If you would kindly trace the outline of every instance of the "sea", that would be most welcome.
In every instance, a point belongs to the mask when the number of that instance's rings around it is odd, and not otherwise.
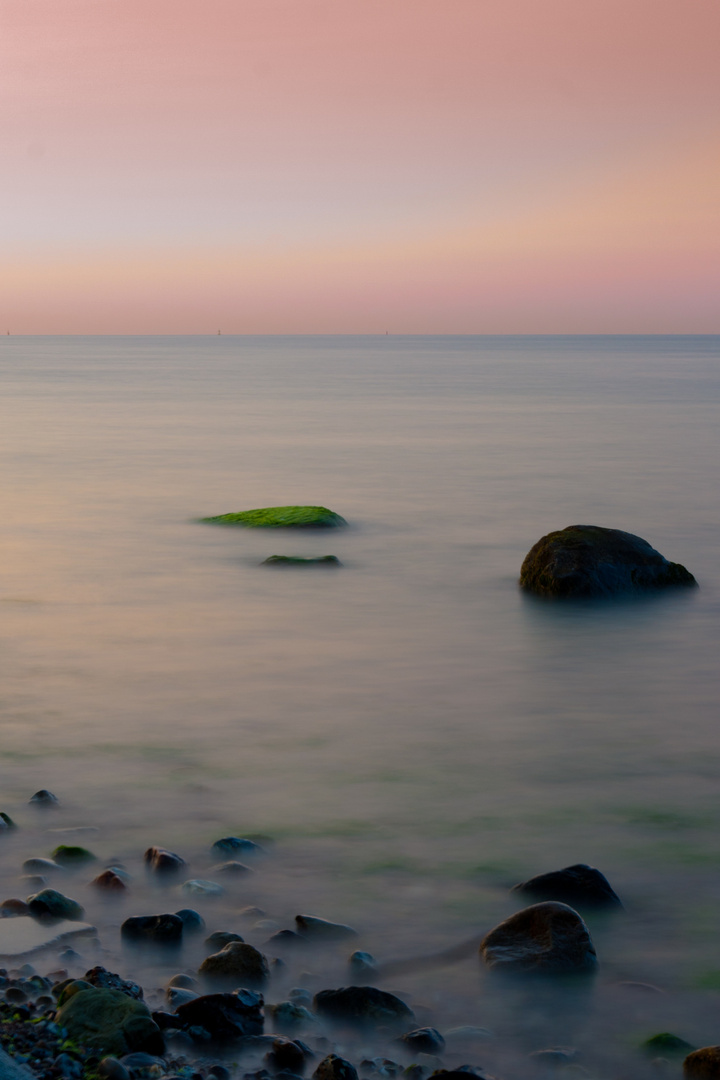
[[[211,930],[232,930],[281,959],[266,1000],[281,1000],[292,985],[317,989],[348,984],[348,946],[283,953],[264,943],[302,912],[349,924],[359,932],[354,945],[384,962],[420,957],[417,969],[381,982],[441,1031],[468,1025],[485,1030],[449,1060],[478,1064],[505,1079],[527,1075],[527,1053],[559,1044],[578,1050],[579,1076],[657,1076],[636,1047],[657,1032],[671,1031],[696,1046],[720,1043],[720,336],[127,336],[0,338],[0,806],[19,826],[0,835],[0,899],[31,895],[22,862],[78,842],[98,856],[96,865],[47,882],[82,903],[99,936],[78,945],[73,975],[98,962],[160,991],[169,973],[197,968],[203,936],[172,957],[128,954],[119,927],[128,916],[193,907]],[[455,965],[435,966],[424,958],[485,932],[523,905],[509,888],[530,876],[577,863],[597,866],[623,900],[624,912],[586,916],[600,962],[593,986],[559,1003],[550,991],[497,985],[472,950]],[[521,593],[517,581],[524,556],[541,535],[572,524],[596,524],[635,533],[693,572],[700,587],[611,602],[548,603]],[[217,527],[198,520],[232,511],[290,504],[324,505],[348,520],[346,529],[300,532]],[[226,836],[252,837],[265,849],[238,878],[219,878],[211,844]],[[189,866],[177,882],[161,888],[143,873],[143,851],[154,843],[181,854]],[[108,901],[89,882],[100,868],[121,863],[134,878],[126,896]],[[336,556],[343,566],[281,569],[260,565],[269,555]],[[223,881],[222,897],[189,896],[181,881]],[[28,805],[38,788],[58,796],[56,809]]]

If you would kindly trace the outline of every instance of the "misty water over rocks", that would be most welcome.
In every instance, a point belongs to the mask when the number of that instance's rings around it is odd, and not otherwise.
[[[411,1005],[418,1022],[446,1031],[467,1024],[491,1033],[446,1058],[509,1077],[528,1075],[527,1054],[561,1044],[579,1051],[570,1064],[599,1076],[652,1074],[636,1046],[666,1029],[699,1047],[716,1042],[720,960],[716,953],[720,867],[716,658],[718,653],[717,476],[720,387],[718,338],[10,339],[3,341],[0,368],[4,485],[0,708],[3,809],[19,826],[0,835],[1,899],[35,894],[22,863],[69,843],[88,847],[99,859],[93,868],[66,869],[47,883],[81,904],[100,944],[77,946],[76,976],[97,962],[152,989],[205,958],[201,934],[170,959],[123,946],[119,928],[127,917],[196,908],[211,931],[234,931],[265,953],[270,936],[308,913],[354,927],[357,940],[286,947],[265,999],[272,1003],[298,985],[315,992],[349,984],[347,957],[357,949],[384,963],[437,953],[488,931],[526,903],[510,887],[533,876],[582,861],[602,869],[625,910],[584,913],[597,952],[598,972],[589,985],[560,989],[496,982],[474,953],[452,965],[411,967],[377,983]],[[539,537],[577,521],[628,530],[690,569],[701,587],[688,593],[605,603],[549,604],[521,595],[516,584],[523,557]],[[296,502],[327,506],[350,522],[343,533],[287,535],[201,526],[198,517]],[[153,844],[182,855],[189,880],[221,883],[222,896],[201,895],[147,878],[141,856]],[[266,849],[246,873],[215,875],[217,838],[250,837]],[[344,564],[331,574],[298,568],[275,575],[258,566],[268,555],[335,556]],[[126,892],[108,897],[88,882],[113,864],[133,875]],[[59,795],[57,807],[27,805],[39,787]]]

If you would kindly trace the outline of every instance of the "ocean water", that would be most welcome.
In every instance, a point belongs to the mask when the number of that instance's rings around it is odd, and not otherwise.
[[[99,962],[129,972],[142,962],[122,953],[118,927],[126,916],[195,905],[213,929],[238,929],[259,946],[271,931],[240,925],[239,908],[257,904],[282,928],[301,910],[350,923],[360,931],[359,945],[383,960],[430,953],[487,930],[518,907],[507,888],[530,875],[581,861],[600,867],[626,903],[624,916],[589,919],[601,963],[592,1007],[543,1013],[496,990],[473,958],[452,968],[422,971],[384,984],[413,998],[437,1024],[481,1024],[495,1033],[471,1058],[513,1073],[513,1058],[554,1038],[580,1045],[599,1073],[642,1037],[670,1027],[698,1046],[718,1041],[720,893],[720,574],[719,569],[720,337],[7,337],[0,340],[0,452],[3,498],[0,519],[0,804],[22,827],[0,838],[2,896],[26,895],[21,860],[50,852],[65,828],[91,827],[84,840],[102,862],[120,859],[137,877],[128,899],[112,905],[93,895],[86,872],[64,882],[100,930]],[[694,573],[701,588],[618,603],[546,604],[521,595],[516,584],[523,556],[540,535],[577,522],[633,531]],[[141,853],[151,843],[168,846],[189,860],[188,877],[211,877],[209,844],[223,835],[265,836],[269,854],[219,901],[190,901],[174,889],[157,895],[141,874]],[[323,504],[349,520],[346,531],[293,535],[206,526],[197,517],[290,502]],[[312,990],[349,981],[343,951],[287,962],[288,985],[303,977]],[[270,554],[337,555],[339,570],[279,571],[257,565]],[[25,804],[41,786],[57,794],[61,807],[43,814]],[[180,961],[143,957],[147,977],[160,981]],[[656,984],[664,993],[617,988],[625,980]]]

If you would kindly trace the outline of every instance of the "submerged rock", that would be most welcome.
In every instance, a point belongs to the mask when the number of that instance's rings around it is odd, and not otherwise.
[[[175,1014],[183,1029],[192,1031],[198,1028],[207,1032],[212,1038],[223,1041],[239,1039],[262,1034],[263,1030],[263,996],[247,989],[241,989],[233,993],[203,995],[178,1006]]]
[[[81,866],[96,861],[97,857],[87,849],[83,847],[75,845],[60,845],[53,851],[52,856],[55,862],[64,867],[72,868]]]
[[[98,965],[88,970],[83,978],[92,986],[98,989],[110,989],[117,990],[136,1000],[143,1000],[143,991],[140,985],[130,980],[123,979],[119,974],[111,972],[102,966]]]
[[[182,918],[176,914],[160,914],[156,915],[130,917],[123,922],[121,928],[121,935],[125,940],[166,945],[179,943],[182,939],[184,924]]]
[[[84,989],[71,996],[59,1009],[56,1016],[56,1023],[67,1030],[69,1038],[78,1043],[112,1054],[121,1055],[136,1050],[141,1050],[151,1053],[164,1053],[164,1041],[159,1028],[153,1021],[146,1005],[117,989]]]
[[[212,981],[231,982],[236,986],[263,987],[269,976],[269,970],[266,958],[253,946],[243,942],[231,941],[219,952],[210,955],[200,964],[199,973]]]
[[[265,559],[260,565],[266,566],[285,567],[307,567],[312,566],[339,567],[343,565],[336,556],[332,555],[309,557],[290,556],[280,555],[272,555]]]
[[[214,882],[203,879],[192,879],[184,882],[181,886],[181,891],[187,895],[204,898],[213,897],[218,897],[224,895],[224,890],[222,886]]]
[[[148,870],[163,875],[172,875],[185,868],[186,863],[180,856],[161,847],[153,846],[144,851],[144,861]]]
[[[128,887],[126,883],[120,875],[113,868],[108,868],[95,878],[90,884],[104,892],[116,894],[126,892]]]
[[[313,1074],[313,1080],[358,1080],[358,1074],[351,1062],[333,1053],[325,1057],[319,1064]]]
[[[215,952],[221,951],[226,946],[232,942],[237,942],[244,943],[243,937],[235,932],[225,931],[216,931],[207,937],[204,943]]]
[[[428,1027],[423,1027],[405,1033],[398,1041],[412,1054],[420,1053],[437,1055],[445,1049],[445,1040],[436,1028]]]
[[[265,849],[260,845],[254,841],[247,838],[233,837],[225,837],[215,842],[212,846],[211,853],[220,855],[241,853],[245,856],[265,853]]]
[[[48,917],[76,921],[82,920],[84,916],[84,910],[80,904],[57,891],[49,888],[27,898],[27,902],[30,915],[37,917]]]
[[[544,902],[526,908],[505,920],[488,933],[480,943],[480,955],[488,967],[496,971],[516,974],[558,975],[585,974],[593,972],[597,966],[597,956],[587,927],[579,914],[566,904],[555,902]]]
[[[652,1056],[685,1056],[696,1049],[694,1045],[671,1033],[663,1032],[648,1039],[641,1044],[641,1049]]]
[[[335,923],[316,916],[308,915],[297,915],[295,919],[298,934],[306,938],[319,941],[339,941],[357,937],[357,931],[345,924]]]
[[[333,1021],[392,1026],[414,1020],[414,1015],[411,1009],[395,995],[370,986],[353,986],[321,991],[314,996],[314,1009],[321,1016]]]
[[[596,869],[585,864],[576,864],[560,870],[534,876],[526,881],[515,885],[511,891],[527,895],[542,901],[556,901],[572,906],[622,908],[622,903],[602,873]]]
[[[696,586],[697,582],[691,573],[681,564],[669,562],[644,539],[624,531],[588,525],[575,525],[547,534],[533,546],[523,562],[520,575],[520,584],[523,589],[547,597],[598,597],[678,586]]]
[[[38,791],[30,798],[29,803],[34,805],[47,807],[52,806],[57,806],[59,802],[57,797],[46,789],[42,789]]]
[[[202,518],[201,522],[218,524],[237,525],[250,528],[323,528],[344,526],[348,523],[339,515],[322,506],[292,506],[262,508]]]
[[[683,1062],[683,1074],[686,1080],[718,1080],[720,1076],[720,1046],[714,1045],[701,1048],[687,1055]]]

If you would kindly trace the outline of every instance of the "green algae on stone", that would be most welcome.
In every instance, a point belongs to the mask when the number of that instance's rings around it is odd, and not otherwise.
[[[546,534],[531,549],[523,561],[519,581],[521,588],[541,596],[558,598],[579,597],[597,597],[648,591],[677,586],[696,586],[697,582],[691,573],[681,564],[669,562],[644,539],[621,530],[585,525],[575,525]]]
[[[60,845],[52,852],[52,857],[56,862],[65,867],[81,866],[94,861],[98,858],[88,850],[80,846],[68,845]]]
[[[652,1055],[664,1055],[685,1056],[697,1048],[673,1033],[663,1032],[652,1037],[646,1040],[642,1043],[640,1048],[644,1051]]]
[[[310,566],[339,567],[343,565],[336,556],[331,555],[312,557],[287,556],[283,555],[272,555],[265,559],[260,565],[281,567]]]
[[[201,522],[228,525],[236,525],[248,528],[328,528],[348,525],[344,518],[324,507],[318,506],[281,506],[255,509],[202,518]]]

